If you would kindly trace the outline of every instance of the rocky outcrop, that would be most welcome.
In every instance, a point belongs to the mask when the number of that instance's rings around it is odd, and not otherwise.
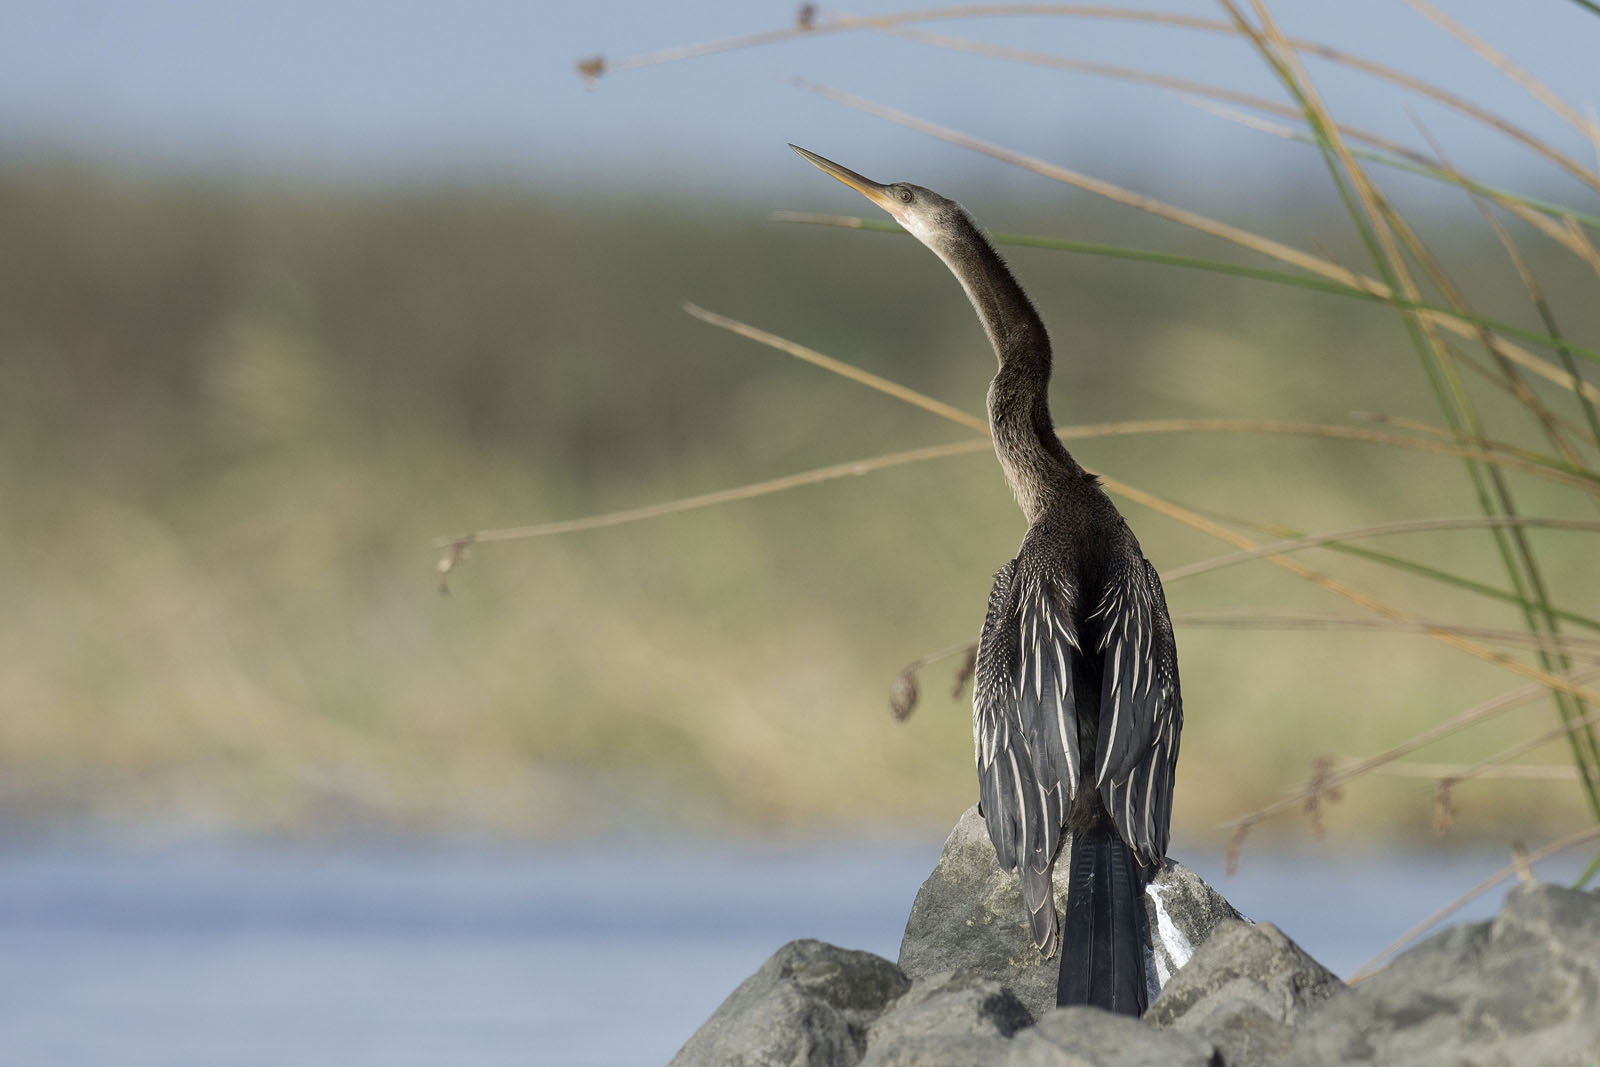
[[[868,1027],[912,985],[894,964],[871,953],[840,948],[817,941],[803,940],[785,945],[725,1000],[671,1061],[674,1067],[714,1064],[732,1067],[853,1067],[865,1052]]]
[[[1351,990],[1272,925],[1246,923],[1205,883],[1175,864],[1150,894],[1151,927],[1161,941],[1150,974],[1163,985],[1143,1020],[1053,1004],[1054,962],[1042,963],[1030,948],[1015,879],[999,872],[976,812],[968,812],[947,842],[939,864],[916,898],[898,963],[809,940],[787,944],[737,989],[673,1059],[674,1066],[780,1065],[800,1067],[1156,1067],[1593,1067],[1600,1062],[1600,895],[1550,886],[1520,887],[1493,921],[1445,929]]]
[[[1018,878],[1000,869],[982,818],[975,806],[967,810],[945,842],[938,864],[919,890],[912,907],[899,954],[899,966],[911,979],[952,971],[966,971],[994,980],[1011,990],[1036,1017],[1054,1007],[1059,960],[1044,960],[1032,944]],[[1150,977],[1153,990],[1158,989],[1223,922],[1239,920],[1239,913],[1201,879],[1179,863],[1171,862],[1146,891],[1149,922],[1156,946]],[[1064,909],[1068,876],[1068,851],[1064,849],[1054,869],[1057,911]]]
[[[1600,1064],[1600,894],[1547,885],[1515,888],[1495,920],[1449,928],[1409,951],[1311,1016],[1296,1038],[1287,1064],[1325,1067],[1360,1064],[1387,1064],[1444,1067],[1589,1067]]]
[[[1277,1067],[1286,1060],[1298,1028],[1327,1001],[1349,991],[1346,985],[1272,925],[1233,921],[1222,925],[1160,992],[1144,1019],[1157,1026],[1201,1035],[1215,1044],[1228,1067]]]
[[[1188,1034],[1158,1030],[1142,1020],[1114,1014],[1095,1008],[1076,1006],[1051,1009],[1034,1028],[1018,1035],[1005,1059],[997,1062],[1009,1067],[1226,1067],[1210,1042]]]
[[[966,973],[947,973],[912,982],[910,989],[868,1032],[866,1053],[860,1067],[956,1067],[993,1062],[1005,1055],[1011,1039],[1018,1031],[1033,1025],[1034,1019],[1013,994],[996,982]]]

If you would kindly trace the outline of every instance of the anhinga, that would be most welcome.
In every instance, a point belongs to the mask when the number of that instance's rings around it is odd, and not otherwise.
[[[1165,861],[1182,712],[1174,637],[1159,577],[1099,482],[1076,462],[1055,434],[1047,402],[1052,346],[1030,299],[963,207],[935,192],[907,183],[880,184],[797,146],[800,156],[874,202],[941,258],[965,288],[999,360],[986,400],[995,450],[1029,526],[1016,557],[996,573],[978,647],[973,700],[974,741],[982,812],[1001,867],[1019,872],[1034,941],[1046,958],[1062,949],[1058,1004],[1086,1003],[1140,1015],[1147,1006],[1147,960],[1152,948],[1143,900],[1146,882]],[[1052,899],[1052,873],[1065,833],[1071,840],[1068,899],[1061,929]]]

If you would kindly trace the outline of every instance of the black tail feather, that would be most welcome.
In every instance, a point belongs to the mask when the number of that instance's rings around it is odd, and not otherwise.
[[[1130,848],[1114,830],[1097,828],[1072,835],[1068,895],[1061,933],[1061,961],[1057,1004],[1090,1004],[1123,1014],[1142,1015],[1148,1006],[1146,962],[1151,943],[1144,901],[1145,877]]]

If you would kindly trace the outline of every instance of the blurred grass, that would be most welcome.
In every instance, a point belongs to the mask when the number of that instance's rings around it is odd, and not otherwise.
[[[688,319],[684,298],[786,335],[979,413],[993,357],[941,264],[898,238],[779,227],[727,204],[556,201],[506,189],[425,189],[379,196],[124,180],[65,169],[0,173],[0,224],[12,254],[0,260],[0,532],[8,610],[0,615],[0,786],[9,820],[185,820],[288,832],[469,827],[548,837],[615,827],[783,828],[948,823],[972,798],[969,712],[925,672],[924,710],[902,727],[886,713],[887,686],[903,662],[974,635],[992,571],[1014,551],[1023,526],[991,456],[979,454],[633,526],[522,545],[479,546],[443,599],[432,590],[433,537],[641,504],[959,436],[957,429]],[[1009,254],[1057,336],[1056,414],[1065,421],[1237,415],[1344,422],[1353,409],[1438,419],[1385,309],[1226,278],[1022,249]],[[1186,628],[1179,633],[1188,716],[1179,786],[1179,839],[1197,840],[1305,778],[1314,758],[1377,751],[1517,680],[1414,635]],[[1313,530],[1477,510],[1457,461],[1342,442],[1242,435],[1084,439],[1073,448],[1086,464],[1187,504]],[[1578,790],[1532,782],[1474,782],[1456,791],[1461,835],[1562,829],[1584,810]],[[1257,565],[1206,574],[1169,587],[1173,612],[1235,608],[1328,611],[1325,597]],[[1398,838],[1428,832],[1433,810],[1425,785],[1400,780],[1364,784],[1325,814],[1334,830]],[[1537,328],[1491,235],[1463,224],[1445,242],[1477,310]],[[1457,622],[1515,628],[1514,610],[1343,558],[1341,576]],[[1530,531],[1558,604],[1590,612],[1597,588],[1585,534]],[[1384,540],[1382,548],[1476,575],[1496,574],[1494,547],[1483,535],[1442,533]],[[1548,725],[1539,703],[1428,749],[1422,759],[1469,762]],[[1149,556],[1163,570],[1220,553],[1217,544],[1148,512],[1129,512]],[[1593,302],[1529,250],[1571,337],[1599,334]],[[1034,232],[1095,236],[1103,208],[1038,210]],[[1524,513],[1592,517],[1569,492],[1519,481]],[[1305,204],[1284,203],[1247,222],[1316,230]],[[1498,432],[1518,408],[1491,396],[1481,414]],[[1164,234],[1162,248],[1207,254],[1210,244]],[[1558,744],[1526,759],[1561,763]],[[982,190],[963,196],[984,217]]]

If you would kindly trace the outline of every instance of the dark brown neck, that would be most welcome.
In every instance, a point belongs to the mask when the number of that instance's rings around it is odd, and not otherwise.
[[[966,217],[937,252],[962,283],[988,335],[1000,365],[988,394],[988,412],[997,452],[1011,487],[1030,522],[1037,518],[1062,486],[1079,480],[1083,472],[1055,434],[1048,404],[1048,387],[1051,371],[1051,348],[1048,334],[1035,308],[995,249]]]

